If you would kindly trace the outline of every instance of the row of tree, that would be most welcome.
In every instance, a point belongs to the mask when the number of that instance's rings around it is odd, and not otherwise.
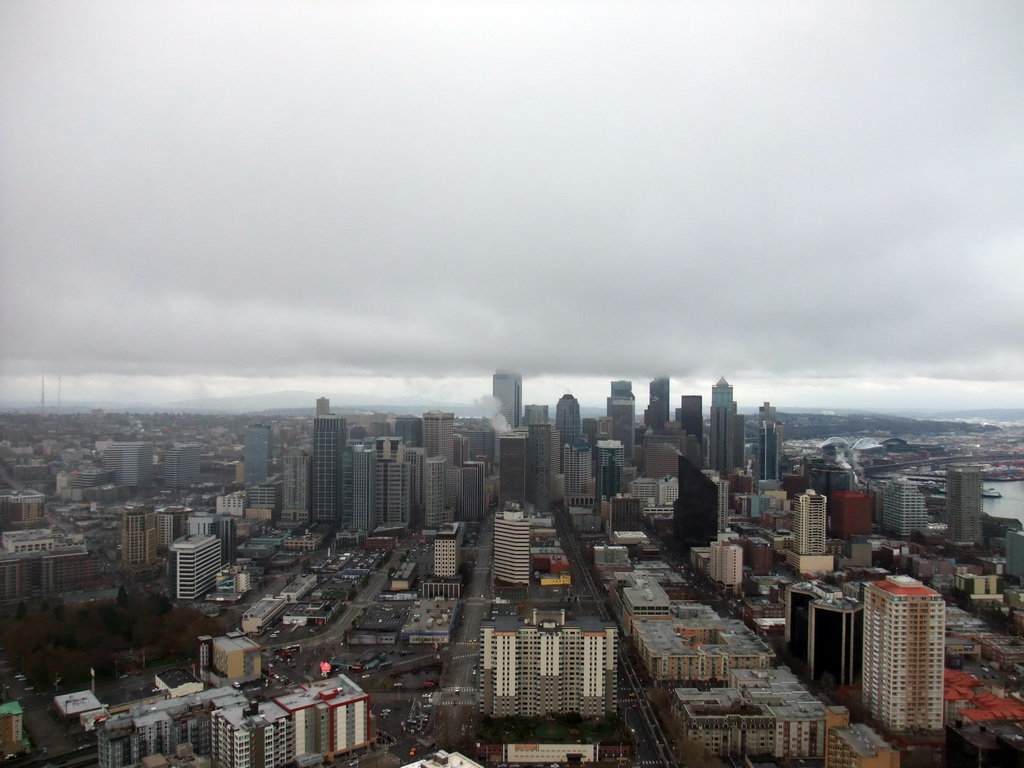
[[[164,595],[150,594],[131,599],[122,589],[116,601],[105,601],[72,606],[42,604],[37,610],[21,605],[13,618],[4,619],[0,627],[3,646],[11,661],[36,687],[49,687],[60,681],[65,685],[86,683],[94,669],[98,679],[139,670],[143,662],[195,657],[197,637],[204,634],[219,635],[224,633],[223,621],[206,616],[194,608],[173,605]]]

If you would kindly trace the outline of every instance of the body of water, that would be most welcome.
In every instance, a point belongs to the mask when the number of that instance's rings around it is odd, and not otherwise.
[[[983,499],[983,509],[985,513],[997,517],[1014,518],[1024,523],[1024,481],[1000,482],[982,482],[985,489],[993,489],[1002,494],[1002,498],[993,499],[987,498]]]

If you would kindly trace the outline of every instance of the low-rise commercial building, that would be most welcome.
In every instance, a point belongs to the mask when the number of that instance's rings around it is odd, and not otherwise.
[[[199,636],[199,665],[200,675],[213,685],[229,682],[259,678],[261,674],[261,646],[239,632],[231,632],[224,636],[215,638],[208,636]]]
[[[715,681],[724,682],[731,671],[737,669],[759,669],[771,667],[775,660],[775,652],[763,641],[754,635],[739,621],[722,619],[709,608],[695,618],[642,619],[633,621],[633,639],[641,662],[654,680],[683,683],[693,685]]]
[[[244,612],[241,621],[241,628],[244,633],[255,634],[262,632],[279,616],[286,610],[287,604],[283,598],[277,597],[265,597]]]
[[[24,733],[23,722],[23,711],[19,702],[11,701],[0,705],[0,752],[9,757],[26,751],[28,747],[28,742]]]
[[[281,591],[279,596],[287,603],[296,603],[300,601],[315,588],[318,582],[318,577],[314,574],[301,574]]]
[[[682,722],[688,738],[704,744],[715,755],[769,755],[786,759],[824,757],[826,741],[826,708],[787,670],[743,670],[730,674],[728,680],[730,687],[700,691],[695,688],[676,688],[673,704]]]

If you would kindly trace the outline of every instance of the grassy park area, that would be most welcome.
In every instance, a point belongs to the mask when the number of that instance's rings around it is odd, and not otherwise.
[[[576,713],[566,713],[544,718],[515,717],[497,718],[485,716],[481,719],[478,741],[482,744],[517,743],[596,743],[604,745],[617,745],[630,743],[629,729],[621,718],[616,716],[597,719],[583,719]]]

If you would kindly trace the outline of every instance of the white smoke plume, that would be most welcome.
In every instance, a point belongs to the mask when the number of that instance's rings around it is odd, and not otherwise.
[[[489,394],[477,399],[476,404],[486,413],[496,434],[503,434],[512,430],[506,418],[501,412],[502,402]]]

